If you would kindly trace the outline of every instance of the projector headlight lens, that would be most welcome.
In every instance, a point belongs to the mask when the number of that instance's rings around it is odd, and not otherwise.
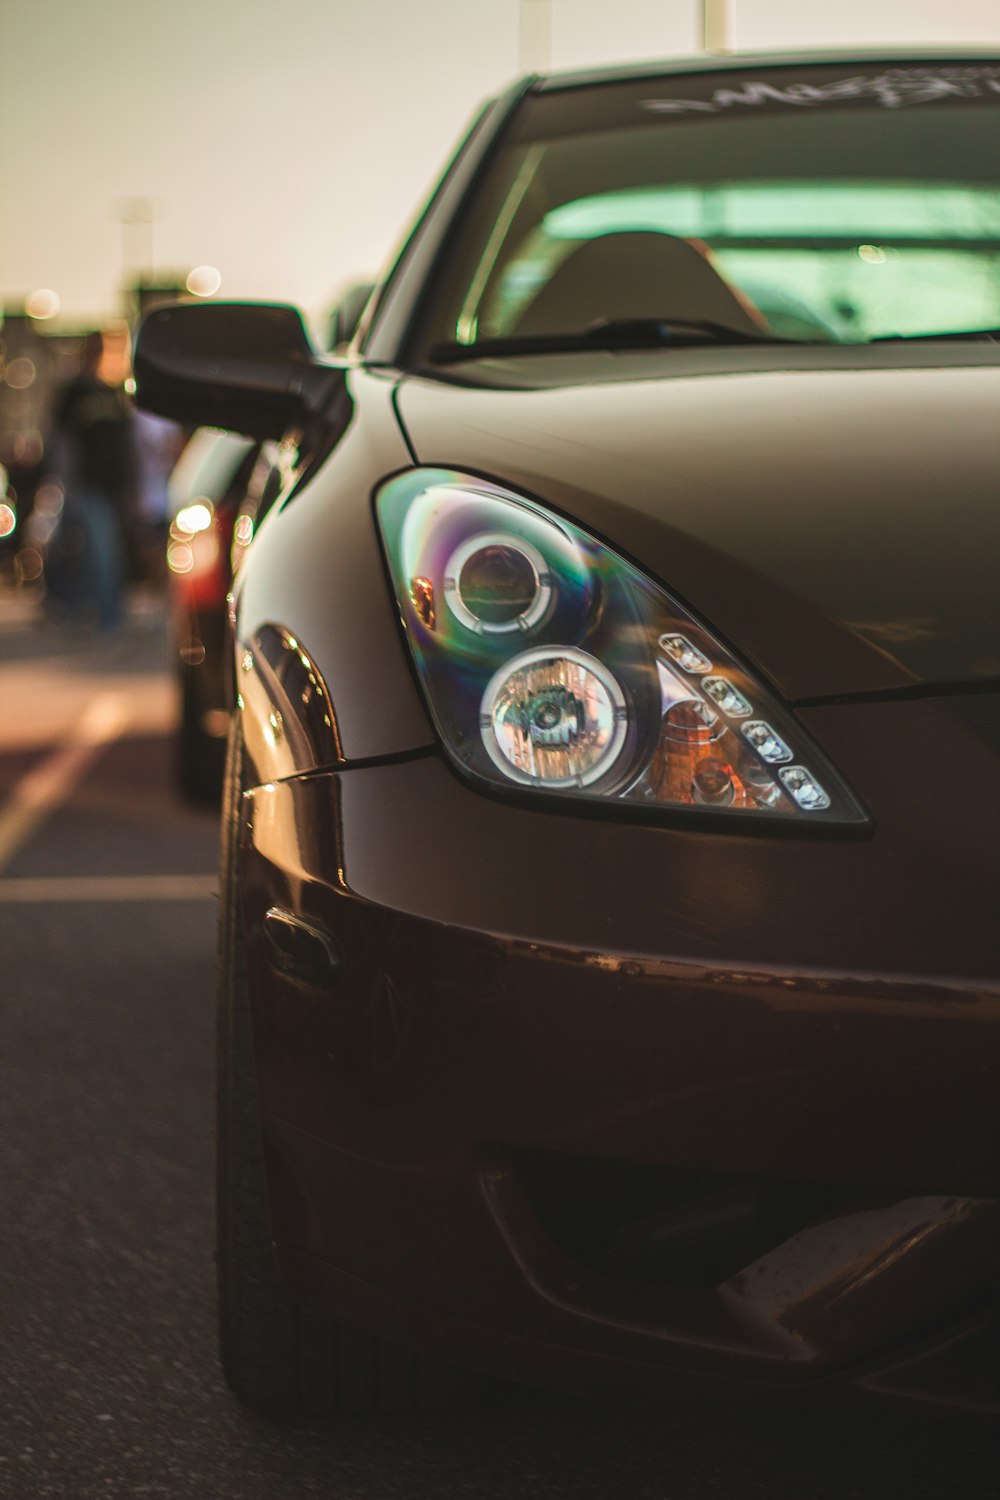
[[[530,630],[541,622],[548,610],[552,596],[552,579],[543,555],[529,542],[498,531],[467,538],[458,545],[446,565],[443,586],[445,598],[459,622],[474,632],[503,634]]]

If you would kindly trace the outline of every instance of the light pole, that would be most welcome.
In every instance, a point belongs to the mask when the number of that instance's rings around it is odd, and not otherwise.
[[[519,67],[522,72],[541,72],[550,69],[552,61],[552,25],[551,0],[520,0],[519,39]]]
[[[149,197],[131,197],[118,200],[115,206],[117,218],[122,230],[122,270],[124,278],[150,278],[154,268],[153,247],[153,225],[161,215],[159,201]]]
[[[729,0],[700,0],[701,16],[702,50],[708,53],[725,53],[731,50],[729,39]]]

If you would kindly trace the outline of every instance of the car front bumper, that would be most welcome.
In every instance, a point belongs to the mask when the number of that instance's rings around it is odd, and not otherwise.
[[[919,701],[811,711],[805,716],[854,785],[866,788],[878,821],[872,838],[823,840],[656,827],[496,801],[466,788],[435,755],[268,784],[247,794],[242,858],[256,1050],[275,1241],[284,1272],[301,1298],[456,1360],[524,1377],[564,1382],[696,1380],[803,1389],[838,1381],[984,1406],[998,1401],[994,1312],[1000,1268],[1000,989],[995,980],[993,843],[972,796],[935,797],[933,765],[918,790],[895,779],[886,749],[932,731],[987,764],[990,753],[959,716]],[[286,913],[328,942],[329,982],[283,969],[268,941],[268,912]]]

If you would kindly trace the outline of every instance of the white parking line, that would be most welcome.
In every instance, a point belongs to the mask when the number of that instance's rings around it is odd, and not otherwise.
[[[205,900],[214,896],[219,888],[217,874],[196,875],[163,875],[91,877],[93,876],[11,879],[0,879],[0,905],[7,903],[42,904],[65,902],[105,902]]]
[[[24,776],[14,789],[6,805],[0,812],[0,871],[4,868],[25,845],[60,803],[66,799],[104,747],[122,734],[130,720],[128,703],[124,695],[115,692],[101,694],[92,700],[66,737],[65,743]]]

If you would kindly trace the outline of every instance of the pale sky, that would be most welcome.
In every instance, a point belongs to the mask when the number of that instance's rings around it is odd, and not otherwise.
[[[691,53],[700,45],[700,0],[86,0],[0,0],[4,125],[0,137],[0,300],[14,306],[38,286],[58,291],[64,327],[97,321],[120,310],[119,285],[145,262],[145,230],[120,225],[122,201],[140,198],[154,203],[153,270],[163,275],[210,263],[222,273],[222,295],[295,301],[318,316],[337,286],[350,278],[376,275],[478,104],[522,70],[521,5],[548,10],[553,67]],[[743,48],[871,44],[1000,44],[999,0],[728,0],[730,42]]]

